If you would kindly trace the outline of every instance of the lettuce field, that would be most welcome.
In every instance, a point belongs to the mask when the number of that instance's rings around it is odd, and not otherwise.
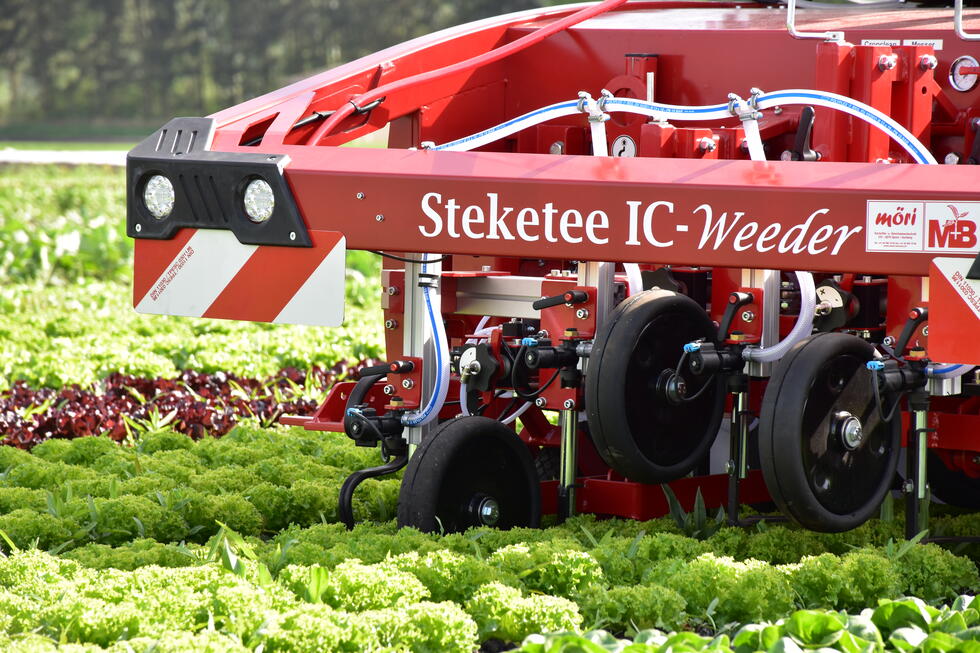
[[[462,534],[432,535],[394,527],[400,477],[366,481],[355,495],[356,528],[349,533],[338,520],[339,487],[350,471],[379,463],[379,452],[355,447],[345,436],[277,426],[281,413],[310,414],[331,384],[382,354],[376,256],[349,253],[346,327],[331,330],[135,315],[130,306],[131,244],[123,234],[123,173],[98,169],[0,168],[0,438],[0,651],[383,651],[674,652],[701,651],[980,652],[979,545],[906,543],[900,506],[888,503],[881,517],[845,534],[812,533],[769,519],[749,528],[723,527],[708,516],[636,522],[581,516],[540,529],[474,529]],[[930,535],[980,534],[980,515],[935,507]]]

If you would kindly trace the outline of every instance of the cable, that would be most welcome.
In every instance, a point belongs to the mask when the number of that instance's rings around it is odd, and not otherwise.
[[[402,257],[376,250],[364,250],[372,253],[387,258],[406,263],[421,264],[429,264],[440,263],[451,258],[451,255],[446,255],[433,259],[424,260],[407,258],[408,257]]]
[[[712,382],[716,374],[712,373],[705,381],[704,385],[693,395],[689,397],[683,396],[677,397],[684,402],[692,402],[702,396],[707,389],[712,386]],[[683,353],[675,370],[674,375],[682,378],[680,372],[689,353],[685,350]]]
[[[872,380],[876,404],[879,414],[885,422],[890,422],[893,418],[898,407],[901,401],[901,394],[897,397],[892,407],[886,415],[883,408],[883,403],[880,390],[878,374],[876,371],[872,371]]]
[[[511,367],[511,383],[516,395],[526,400],[532,400],[536,398],[556,380],[562,369],[556,369],[554,374],[543,384],[539,384],[538,388],[530,393],[526,393],[518,388],[516,378],[517,362],[523,360],[523,355],[526,350],[526,345],[522,345],[517,354]]]

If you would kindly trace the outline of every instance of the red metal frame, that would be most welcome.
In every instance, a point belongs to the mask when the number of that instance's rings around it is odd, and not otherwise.
[[[818,107],[812,145],[823,159],[813,163],[777,160],[750,161],[741,144],[746,135],[738,119],[665,125],[618,114],[606,125],[608,140],[627,135],[637,143],[637,158],[570,156],[589,153],[590,139],[584,115],[540,125],[475,152],[412,151],[425,141],[446,142],[587,90],[596,95],[599,89],[676,104],[722,103],[730,90],[747,96],[749,88],[816,88],[852,97],[893,116],[942,159],[946,152],[968,153],[974,138],[971,120],[980,113],[980,88],[961,94],[945,83],[952,60],[963,53],[980,57],[980,44],[960,41],[953,34],[950,10],[824,11],[808,29],[845,30],[850,43],[790,39],[781,13],[750,4],[703,2],[606,2],[587,10],[587,16],[609,13],[577,24],[579,7],[558,7],[498,17],[410,41],[215,114],[217,126],[212,149],[289,155],[285,176],[309,229],[344,233],[348,248],[453,254],[443,273],[444,315],[454,346],[475,327],[475,317],[454,314],[454,280],[471,274],[542,277],[542,295],[558,294],[573,286],[590,293],[587,304],[544,310],[541,325],[554,335],[574,326],[582,339],[595,334],[595,289],[568,278],[547,278],[547,271],[571,259],[714,268],[711,315],[718,320],[729,291],[751,289],[756,301],[745,309],[762,315],[762,288],[742,288],[740,269],[760,268],[842,274],[847,289],[865,283],[859,276],[887,277],[888,309],[882,334],[897,338],[911,306],[929,305],[929,270],[936,250],[872,251],[867,234],[882,219],[868,202],[924,207],[926,203],[980,202],[976,167],[914,165],[884,134],[844,114]],[[591,512],[649,518],[667,509],[659,489],[616,478],[584,478],[578,506]],[[943,400],[930,419],[938,434],[928,444],[944,449],[980,451],[980,417],[972,400]],[[404,272],[394,264],[383,271],[383,305],[389,358],[402,357]],[[767,112],[760,123],[763,138],[774,148],[789,148],[800,119],[799,108],[788,107],[781,113]],[[338,384],[313,418],[283,420],[315,429],[341,430],[348,384]],[[525,416],[523,438],[534,446],[556,446],[559,436],[536,408]],[[389,379],[409,407],[419,405],[422,373],[420,360],[412,372]],[[693,499],[693,484],[703,485],[710,506],[722,504],[723,480],[711,477],[674,484],[683,502]],[[336,148],[388,125],[388,149]],[[543,394],[549,407],[582,400],[580,390],[553,388]],[[755,474],[743,483],[746,501],[763,501],[764,489]],[[327,121],[296,129],[291,126],[316,111],[335,111]],[[733,328],[758,339],[762,322],[738,320]],[[942,256],[973,258],[976,248],[949,246]],[[388,399],[375,387],[369,401],[380,410]],[[354,109],[383,98],[378,106],[362,116]],[[911,344],[929,344],[920,328]],[[559,141],[565,157],[547,153]],[[402,391],[401,380],[411,380],[413,390]],[[717,146],[699,149],[702,138]],[[976,17],[966,27],[980,30]]]

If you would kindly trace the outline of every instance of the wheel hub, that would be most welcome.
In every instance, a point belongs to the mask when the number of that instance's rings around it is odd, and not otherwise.
[[[863,427],[859,419],[847,411],[839,411],[834,415],[835,428],[845,448],[849,450],[854,450],[858,448],[864,440],[864,434]]]
[[[500,518],[500,509],[499,502],[492,497],[486,496],[482,496],[476,503],[474,511],[480,523],[486,526],[495,526],[498,522]]]
[[[687,395],[688,390],[686,381],[672,369],[664,369],[659,376],[657,384],[657,391],[666,398],[671,403],[676,405],[683,403]]]

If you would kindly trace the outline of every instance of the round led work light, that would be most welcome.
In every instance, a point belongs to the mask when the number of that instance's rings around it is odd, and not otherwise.
[[[143,198],[146,208],[154,218],[161,220],[169,216],[174,207],[175,199],[174,187],[167,177],[158,174],[150,177],[143,190]]]
[[[266,221],[272,216],[275,205],[275,199],[273,191],[269,183],[262,179],[256,178],[249,182],[245,190],[243,202],[245,211],[251,221],[261,223]]]

